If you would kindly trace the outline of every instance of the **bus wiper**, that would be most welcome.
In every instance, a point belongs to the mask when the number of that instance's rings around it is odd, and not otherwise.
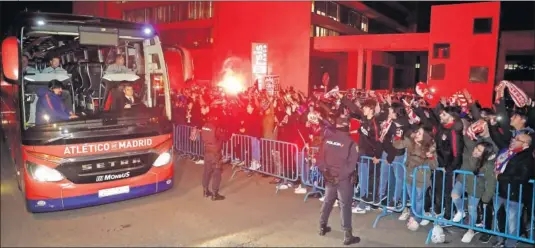
[[[65,134],[63,135],[59,135],[61,136],[57,137],[44,141],[44,144],[48,144],[53,142],[67,138],[72,137],[72,134]]]

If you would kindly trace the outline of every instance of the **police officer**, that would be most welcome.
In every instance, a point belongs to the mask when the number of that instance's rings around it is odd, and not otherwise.
[[[360,242],[360,238],[352,235],[352,214],[351,210],[356,176],[355,166],[358,159],[357,145],[353,141],[349,135],[348,120],[345,118],[338,118],[334,127],[326,129],[320,150],[318,154],[317,163],[320,170],[326,182],[325,199],[322,206],[320,216],[320,229],[319,234],[323,236],[332,229],[327,226],[329,216],[333,208],[334,202],[338,198],[341,208],[342,227],[344,232],[344,239],[343,244],[348,245]]]
[[[202,183],[204,191],[204,197],[211,197],[212,200],[223,200],[226,198],[218,193],[221,180],[221,163],[222,156],[221,151],[223,143],[225,140],[225,136],[226,132],[222,129],[218,127],[218,116],[217,116],[208,112],[206,121],[202,127],[201,137],[204,144],[204,171]],[[210,181],[212,178],[212,191],[209,190]]]

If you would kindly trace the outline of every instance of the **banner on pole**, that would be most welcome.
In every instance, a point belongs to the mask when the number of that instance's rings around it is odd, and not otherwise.
[[[278,93],[280,89],[280,77],[277,75],[266,75],[263,80],[266,91],[268,94],[268,95],[272,96]]]

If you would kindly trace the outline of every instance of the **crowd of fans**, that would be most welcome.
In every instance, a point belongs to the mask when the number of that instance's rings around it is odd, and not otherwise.
[[[442,213],[444,218],[456,222],[465,221],[474,226],[479,224],[492,231],[494,209],[500,209],[498,220],[507,218],[507,228],[499,221],[502,231],[516,236],[518,223],[515,216],[522,215],[521,233],[526,233],[531,226],[532,216],[533,187],[527,182],[535,177],[534,131],[535,125],[535,103],[528,98],[519,97],[518,89],[508,82],[502,82],[496,89],[496,96],[493,108],[483,108],[466,89],[453,98],[441,98],[437,106],[430,106],[425,96],[405,93],[379,93],[371,91],[359,91],[354,89],[342,92],[336,88],[329,91],[319,87],[309,96],[290,87],[271,92],[260,90],[255,86],[235,95],[226,94],[222,88],[195,85],[181,90],[176,96],[174,112],[175,123],[200,128],[206,115],[219,115],[220,125],[232,133],[296,144],[299,149],[319,146],[324,131],[339,123],[347,123],[349,134],[359,146],[359,154],[373,159],[367,166],[357,165],[359,174],[363,173],[378,180],[359,180],[358,187],[362,201],[354,204],[353,213],[366,213],[375,205],[387,202],[392,207],[400,206],[402,197],[403,175],[392,163],[404,164],[407,172],[406,180],[407,192],[411,192],[412,183],[416,181],[415,210],[427,214]],[[253,154],[237,154],[238,161],[232,161],[256,170],[261,165],[257,145],[250,150]],[[426,164],[432,169],[444,168],[435,172],[436,188],[435,199],[431,199],[430,184],[431,174],[415,174],[417,178],[413,179],[413,169]],[[399,220],[408,220],[407,227],[413,231],[430,222],[418,218],[406,209]],[[461,175],[453,177],[455,169],[474,172],[464,180]],[[497,246],[513,247],[516,241],[498,239]],[[469,229],[463,237],[463,242],[469,243],[476,233]],[[395,182],[395,192],[391,194],[387,192],[387,181]],[[275,178],[273,182],[283,189],[293,187]],[[371,191],[374,181],[379,192],[372,200]],[[485,243],[491,239],[491,235],[483,234],[479,239]],[[300,185],[295,189],[295,193],[306,193],[306,189]],[[463,199],[468,199],[466,220]],[[380,170],[372,170],[373,165],[380,165]]]

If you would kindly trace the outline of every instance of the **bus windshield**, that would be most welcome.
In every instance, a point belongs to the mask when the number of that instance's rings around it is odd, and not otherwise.
[[[128,118],[132,117],[149,118],[166,115],[166,106],[165,93],[169,88],[159,56],[145,52],[143,48],[155,44],[149,39],[141,40],[119,39],[115,45],[103,44],[94,45],[90,44],[81,44],[79,36],[46,35],[33,35],[30,31],[23,39],[22,46],[23,56],[22,60],[23,88],[24,99],[22,103],[22,107],[25,129],[86,120]],[[146,54],[150,56],[149,61],[145,61]]]

